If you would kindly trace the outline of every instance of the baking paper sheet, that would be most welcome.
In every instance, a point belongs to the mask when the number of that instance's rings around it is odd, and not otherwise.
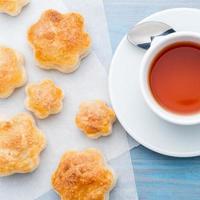
[[[51,79],[64,90],[65,94],[64,105],[62,112],[57,115],[52,116],[44,120],[36,120],[39,127],[46,135],[48,144],[46,150],[42,153],[40,166],[37,170],[29,174],[19,174],[7,177],[0,178],[0,199],[13,200],[31,200],[50,190],[50,176],[57,165],[61,155],[68,149],[82,149],[88,147],[95,147],[101,150],[105,155],[108,160],[116,158],[119,155],[129,149],[125,132],[117,122],[113,129],[113,134],[108,137],[95,140],[88,139],[77,129],[74,123],[74,118],[81,100],[102,99],[109,102],[107,90],[107,76],[104,68],[99,60],[93,52],[81,62],[81,66],[75,73],[67,75],[54,71],[46,71],[41,69],[36,66],[33,57],[33,53],[26,40],[26,33],[29,26],[38,19],[42,11],[43,11],[49,8],[53,8],[66,13],[68,10],[62,1],[54,0],[32,0],[31,4],[26,7],[18,17],[10,17],[6,15],[0,15],[1,32],[0,33],[0,43],[16,49],[25,55],[26,69],[29,82],[36,82],[48,77]],[[7,99],[3,100],[0,100],[0,118],[8,118],[20,112],[26,111],[23,104],[25,97],[24,88],[20,88],[14,92],[14,94]]]
[[[77,129],[74,123],[74,117],[78,107],[79,103],[83,100],[97,98],[103,99],[108,101],[106,91],[105,93],[106,83],[106,75],[100,63],[94,54],[91,54],[88,58],[83,61],[80,69],[75,73],[77,74],[65,75],[55,72],[47,72],[36,68],[38,67],[32,66],[29,71],[32,74],[29,80],[34,81],[38,81],[45,77],[51,78],[53,80],[65,90],[65,97],[63,110],[60,114],[50,117],[45,120],[36,120],[39,127],[46,135],[48,144],[46,150],[42,153],[40,166],[37,170],[30,174],[19,174],[7,177],[0,178],[0,199],[13,200],[28,200],[34,199],[47,191],[51,188],[50,179],[52,173],[56,167],[62,154],[69,149],[83,149],[87,147],[96,147],[102,151],[108,160],[116,157],[126,150],[128,146],[125,133],[121,131],[118,131],[119,127],[119,122],[114,127],[113,134],[109,137],[93,140],[87,138]],[[0,101],[0,109],[1,117],[8,117],[19,112],[24,111],[23,102],[25,98],[23,88],[17,91],[6,101]],[[5,116],[2,116],[4,112]]]
[[[93,51],[97,56],[105,68],[107,73],[109,72],[109,69],[112,58],[112,49],[110,41],[108,28],[103,1],[101,0],[72,0],[74,1],[68,0],[63,0],[63,1],[67,6],[70,10],[76,11],[81,13],[83,15],[87,22],[87,28],[90,33],[92,37],[93,43]],[[132,138],[128,136],[129,145],[131,149],[138,146],[139,144]]]

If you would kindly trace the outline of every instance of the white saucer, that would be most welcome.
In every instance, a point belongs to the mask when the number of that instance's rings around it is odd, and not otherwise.
[[[200,155],[200,125],[188,126],[175,125],[167,122],[161,119],[150,110],[144,100],[139,87],[139,76],[140,64],[145,51],[142,50],[133,46],[127,41],[125,36],[119,45],[113,58],[110,71],[109,80],[109,86],[111,101],[119,120],[128,133],[136,140],[143,145],[148,148],[159,153],[171,156],[182,157],[191,157]],[[143,21],[155,20],[164,22],[170,25],[177,31],[191,31],[200,32],[200,26],[199,22],[200,16],[200,10],[196,9],[179,8],[177,9],[171,9],[156,13],[144,19]]]

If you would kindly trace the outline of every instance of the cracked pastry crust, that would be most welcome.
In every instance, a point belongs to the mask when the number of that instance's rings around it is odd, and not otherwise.
[[[17,15],[21,12],[22,8],[30,2],[30,0],[0,0],[0,13],[5,13],[12,16],[16,16]]]
[[[10,175],[16,173],[27,173],[32,171],[38,167],[39,163],[39,154],[45,147],[46,142],[44,134],[38,129],[35,123],[33,118],[27,113],[22,113],[15,116],[8,121],[0,121],[0,176],[5,176]]]
[[[6,98],[12,94],[15,88],[16,88],[20,87],[24,85],[26,81],[26,75],[24,67],[24,60],[22,55],[18,52],[13,49],[4,46],[0,46],[0,98]]]
[[[108,136],[112,131],[112,125],[115,121],[116,120],[116,116],[113,110],[104,102],[100,100],[94,100],[92,101],[87,101],[80,104],[79,110],[76,116],[75,122],[76,122],[77,127],[89,137],[94,139],[99,137],[102,136]]]
[[[116,177],[112,169],[107,166],[105,161],[101,153],[97,149],[91,148],[81,152],[75,151],[67,151],[62,157],[57,169],[53,174],[51,179],[52,185],[55,190],[60,196],[62,200],[104,200],[109,199],[109,193],[115,185],[116,181]]]
[[[38,21],[29,28],[28,33],[28,40],[34,52],[35,58],[38,63],[39,67],[46,69],[55,69],[60,71],[64,73],[70,73],[74,71],[79,67],[80,61],[82,58],[88,55],[91,45],[91,40],[89,35],[85,32],[84,27],[84,18],[80,14],[76,13],[72,13],[62,14],[55,10],[48,10],[43,13]]]
[[[55,114],[61,111],[63,105],[62,101],[64,97],[64,93],[63,92],[60,88],[56,86],[54,82],[51,80],[46,79],[37,84],[28,84],[26,88],[26,92],[27,96],[25,103],[27,109],[33,112],[38,118],[43,119],[47,117],[51,114]]]

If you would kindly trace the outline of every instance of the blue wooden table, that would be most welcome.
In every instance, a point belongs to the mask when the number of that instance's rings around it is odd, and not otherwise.
[[[157,154],[141,146],[132,150],[131,153],[136,182],[139,198],[141,200],[200,200],[200,157],[184,159],[173,158]],[[115,50],[122,37],[129,29],[133,25],[145,17],[155,12],[165,9],[179,7],[187,7],[200,8],[200,0],[104,0],[105,7],[113,50]]]

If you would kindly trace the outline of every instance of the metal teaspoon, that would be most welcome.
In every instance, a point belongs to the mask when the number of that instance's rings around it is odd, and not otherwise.
[[[171,26],[162,22],[156,21],[148,21],[150,22],[146,22],[140,23],[138,24],[134,27],[128,32],[127,37],[128,41],[135,46],[139,47],[146,50],[149,48],[150,48],[152,41],[156,36],[161,36],[170,34],[176,32]]]

